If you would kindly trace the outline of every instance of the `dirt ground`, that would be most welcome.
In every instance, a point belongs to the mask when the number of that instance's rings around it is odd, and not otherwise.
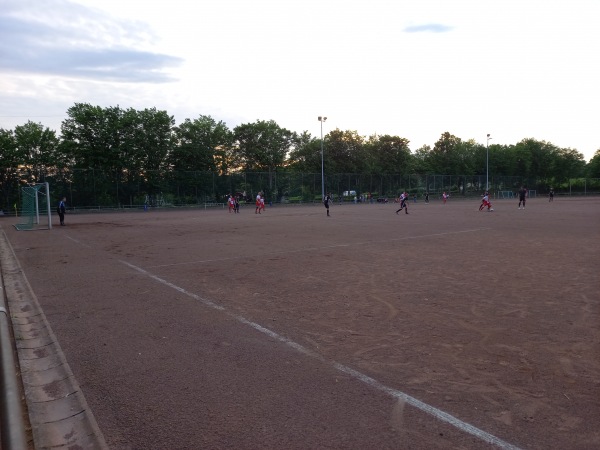
[[[66,216],[66,226],[43,231],[17,231],[7,216],[0,221],[111,449],[449,449],[513,448],[536,449],[599,449],[600,441],[600,199],[529,199],[526,210],[517,209],[517,200],[495,201],[494,212],[478,211],[478,200],[410,203],[409,214],[395,214],[396,204],[333,205],[327,218],[323,206],[275,206],[258,215],[251,206],[234,215],[225,209],[73,214]]]

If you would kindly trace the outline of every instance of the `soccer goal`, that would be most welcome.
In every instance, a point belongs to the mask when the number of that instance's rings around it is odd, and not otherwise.
[[[15,224],[17,230],[52,229],[50,198],[49,183],[44,183],[25,186],[21,189],[22,199],[22,210],[19,223]],[[47,217],[47,226],[41,225],[40,216]]]
[[[536,198],[537,194],[536,195],[537,191],[535,190],[528,190],[527,192],[527,196],[530,198]]]
[[[514,198],[514,193],[511,191],[498,191],[498,198],[501,199],[510,199]]]

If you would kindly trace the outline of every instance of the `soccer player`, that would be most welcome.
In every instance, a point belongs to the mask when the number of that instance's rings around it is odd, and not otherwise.
[[[400,205],[400,210],[399,208],[396,212],[397,215],[401,210],[405,209],[405,214],[409,214],[408,211],[408,205],[406,202],[408,198],[408,194],[405,192],[403,192],[400,196],[400,200],[401,204]]]
[[[259,192],[256,197],[256,203],[255,214],[260,214],[261,208],[261,193]]]
[[[521,186],[521,188],[519,191],[519,209],[521,209],[521,203],[523,206],[522,210],[523,209],[525,209],[525,206],[527,194],[527,190],[525,187]]]
[[[259,212],[259,214],[261,210],[265,210],[265,202],[264,193],[261,192],[260,205]]]
[[[231,211],[235,212],[235,202],[234,198],[232,194],[229,194],[228,199],[228,205],[229,213],[233,212]]]
[[[490,201],[489,200],[489,193],[486,191],[482,199],[482,202],[479,208],[479,211],[483,210],[483,208],[487,206],[488,211],[493,211],[492,205]]]
[[[331,195],[329,192],[325,197],[324,201],[323,202],[327,212],[327,213],[328,218],[330,215],[329,208],[331,200]]]
[[[550,188],[549,197],[549,202],[553,202],[554,194],[553,188]]]

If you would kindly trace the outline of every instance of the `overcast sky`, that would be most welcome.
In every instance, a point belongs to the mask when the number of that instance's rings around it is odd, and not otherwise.
[[[271,119],[289,130],[320,136],[319,115],[329,117],[323,127],[324,134],[334,128],[357,131],[360,135],[389,134],[409,138],[411,151],[435,143],[446,130],[461,139],[486,143],[486,134],[491,134],[490,144],[515,144],[525,138],[543,139],[560,147],[578,149],[588,161],[600,146],[600,1],[592,0],[145,0],[0,0],[0,128],[11,129],[32,120],[59,132],[68,108],[77,103],[140,109],[156,107],[174,116],[177,124],[204,114],[225,122],[231,129],[242,123]]]

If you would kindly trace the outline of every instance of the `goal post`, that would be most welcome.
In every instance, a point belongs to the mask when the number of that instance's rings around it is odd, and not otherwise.
[[[50,201],[50,195],[49,182],[39,184],[29,185],[21,188],[22,200],[22,205],[20,221],[14,226],[18,230],[52,229],[52,221],[51,217],[52,213]],[[41,224],[40,216],[47,217],[47,227]]]

